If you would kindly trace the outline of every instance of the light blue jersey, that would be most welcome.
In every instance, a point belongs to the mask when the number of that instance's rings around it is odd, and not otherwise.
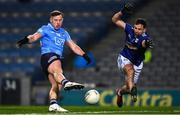
[[[55,53],[59,55],[61,58],[62,56],[62,55],[64,47],[64,43],[67,41],[71,40],[71,38],[67,31],[62,28],[61,28],[57,30],[55,30],[53,26],[49,23],[47,24],[49,25],[45,25],[40,28],[39,28],[37,32],[41,34],[42,36],[41,41],[40,39],[41,47],[41,54],[50,53]]]

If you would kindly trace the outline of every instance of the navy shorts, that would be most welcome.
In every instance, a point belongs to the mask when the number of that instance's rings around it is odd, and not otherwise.
[[[41,67],[46,76],[48,77],[49,74],[48,69],[49,65],[56,60],[61,60],[59,55],[58,55],[54,53],[47,53],[42,55],[41,56]]]

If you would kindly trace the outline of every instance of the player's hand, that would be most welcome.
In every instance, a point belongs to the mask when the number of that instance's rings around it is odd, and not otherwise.
[[[129,15],[133,13],[133,11],[134,7],[132,3],[126,3],[123,8],[121,12],[124,14],[129,14]]]
[[[89,56],[85,53],[84,55],[83,53],[83,58],[87,61],[87,65],[91,63],[91,60]]]
[[[23,45],[28,43],[29,41],[29,40],[26,35],[24,38],[16,42],[16,47],[19,48],[23,46]]]
[[[152,40],[150,39],[151,40],[146,40],[145,43],[146,47],[151,48],[153,48],[154,44]]]

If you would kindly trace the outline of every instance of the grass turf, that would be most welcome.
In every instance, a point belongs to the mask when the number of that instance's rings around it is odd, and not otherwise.
[[[111,106],[107,107],[95,106],[84,106],[86,107],[78,106],[62,106],[66,109],[70,111],[71,112],[65,113],[62,114],[78,115],[76,114],[81,115],[87,114],[89,115],[94,114],[92,115],[99,114],[97,115],[114,114],[112,115],[117,114],[180,114],[180,107],[124,107],[120,108]],[[51,112],[48,112],[48,106],[0,106],[0,114],[55,114]]]

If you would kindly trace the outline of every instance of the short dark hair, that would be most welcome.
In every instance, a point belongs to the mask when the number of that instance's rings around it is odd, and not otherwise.
[[[142,18],[138,18],[138,20],[137,18],[135,24],[137,25],[138,24],[142,24],[145,29],[147,26],[146,20]]]
[[[51,17],[59,15],[63,15],[61,16],[64,17],[64,14],[58,10],[55,10],[51,12],[50,15]]]

